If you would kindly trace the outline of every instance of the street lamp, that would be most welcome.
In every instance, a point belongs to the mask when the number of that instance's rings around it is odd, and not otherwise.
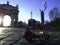
[[[43,6],[44,9],[42,11],[39,7],[39,11],[41,12],[41,22],[43,26],[44,24],[44,11],[46,10],[47,6],[46,0],[43,0],[43,4],[44,8]]]
[[[41,25],[43,28],[42,32],[44,29],[44,11],[46,10],[47,6],[46,0],[43,0],[43,4],[44,8],[43,6],[44,9],[42,11],[39,7],[39,10],[41,13],[40,12],[41,16],[41,24],[43,25]],[[42,33],[41,31],[40,33]]]

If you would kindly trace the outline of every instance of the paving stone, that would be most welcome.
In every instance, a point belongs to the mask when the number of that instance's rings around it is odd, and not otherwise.
[[[23,36],[26,29],[25,28],[3,28],[4,30],[2,31],[2,33],[0,33],[0,45],[35,45],[35,44],[31,44],[27,41],[22,36]],[[58,45],[60,44],[59,42],[60,42],[59,38],[60,39],[60,32],[49,32],[50,34],[54,34],[54,36],[56,36],[56,37],[54,37],[55,38],[55,41],[51,41],[52,43],[56,43],[57,41]],[[38,45],[50,45],[48,43],[46,44],[46,43],[43,43],[43,44],[38,44]],[[51,44],[51,45],[54,45],[54,44]],[[58,40],[56,40],[57,38]],[[55,35],[55,34],[57,34]],[[57,36],[56,35],[57,35]],[[37,45],[37,44],[36,44]]]

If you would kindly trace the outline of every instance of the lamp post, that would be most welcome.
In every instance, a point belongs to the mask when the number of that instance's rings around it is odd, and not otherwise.
[[[46,0],[42,0],[45,1],[43,3],[44,9],[42,11],[39,7],[39,11],[41,12],[41,22],[43,26],[44,24],[44,11],[45,11],[47,7]]]
[[[39,7],[39,9],[41,16],[41,22],[43,30],[44,30],[44,11],[46,10],[47,6],[46,0],[43,0],[43,4],[44,8],[43,6],[44,9],[42,11]]]

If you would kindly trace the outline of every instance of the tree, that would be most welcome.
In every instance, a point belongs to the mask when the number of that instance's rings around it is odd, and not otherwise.
[[[18,21],[18,27],[21,28],[26,28],[27,26],[28,25],[24,22],[20,21],[19,23]]]
[[[60,18],[60,13],[58,9],[58,7],[54,7],[54,8],[50,10],[49,15],[51,21],[55,20],[56,18]]]
[[[21,21],[19,22],[18,23],[18,27],[23,27],[23,22]]]
[[[43,24],[46,24],[50,22],[47,20],[43,22],[45,23]]]

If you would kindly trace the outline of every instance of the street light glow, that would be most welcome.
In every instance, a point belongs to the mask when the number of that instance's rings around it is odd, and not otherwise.
[[[43,31],[38,32],[41,34],[43,34]]]

